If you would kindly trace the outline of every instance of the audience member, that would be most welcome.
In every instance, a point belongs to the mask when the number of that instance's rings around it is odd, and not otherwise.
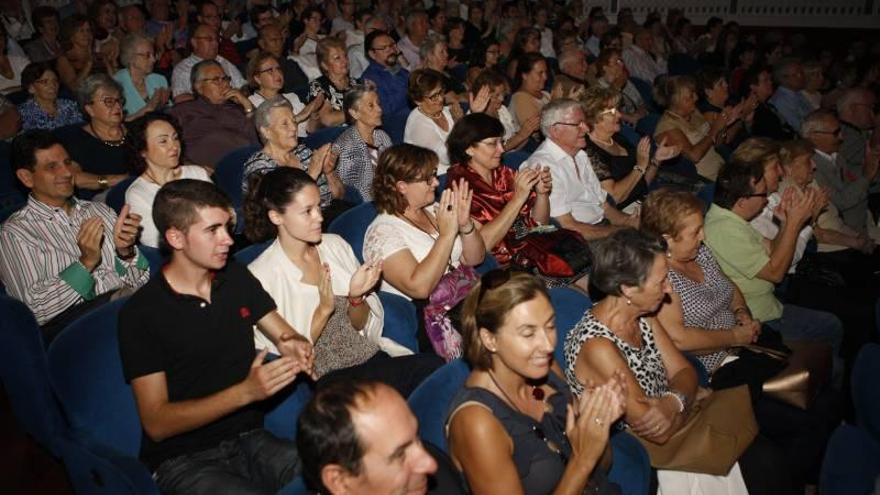
[[[641,200],[656,177],[662,162],[678,155],[679,149],[674,146],[666,146],[663,141],[652,154],[651,149],[651,138],[645,135],[634,147],[621,133],[621,116],[618,110],[619,95],[607,88],[595,87],[588,90],[582,101],[586,121],[590,130],[586,136],[586,152],[592,168],[605,191],[610,194],[618,208],[625,209]]]
[[[498,73],[499,76],[504,77],[499,70],[500,52],[500,48],[498,43],[493,41],[488,41],[487,43],[479,45],[473,50],[469,64],[467,79],[468,85],[473,90],[472,82],[481,74],[489,70]]]
[[[9,295],[24,302],[34,313],[37,323],[42,326],[44,339],[48,342],[79,316],[114,297],[126,295],[147,281],[149,274],[147,261],[135,246],[141,217],[124,207],[119,216],[104,204],[77,199],[73,194],[77,168],[59,140],[46,130],[30,130],[17,137],[12,144],[12,166],[18,179],[29,191],[27,204],[9,217],[0,230],[0,277]]]
[[[323,96],[316,97],[307,105],[303,104],[296,93],[291,92],[281,93],[285,86],[284,71],[281,63],[274,55],[268,52],[260,52],[252,58],[248,65],[247,71],[248,81],[255,90],[248,98],[255,108],[267,100],[273,98],[279,94],[289,101],[295,114],[299,137],[306,137],[309,132],[314,129],[318,116],[316,111],[324,102]]]
[[[806,85],[806,80],[802,64],[795,60],[785,60],[774,66],[773,78],[778,87],[769,101],[775,108],[788,125],[795,129],[800,129],[804,119],[812,111],[812,107],[808,99],[801,94]]]
[[[169,112],[177,121],[183,130],[183,139],[186,158],[212,170],[226,154],[244,146],[258,144],[258,138],[251,119],[255,108],[241,90],[233,88],[230,83],[231,78],[217,60],[206,59],[195,64],[190,71],[190,86],[194,89],[195,99],[176,104]]]
[[[298,374],[312,372],[312,346],[283,320],[273,300],[245,267],[227,259],[233,242],[229,228],[233,213],[229,199],[213,185],[199,180],[183,179],[164,184],[157,195],[152,213],[163,244],[172,252],[163,269],[127,301],[119,314],[119,346],[124,377],[130,383],[144,433],[139,456],[154,474],[154,480],[163,493],[274,493],[298,475],[300,461],[294,443],[276,437],[263,429],[262,401],[277,394],[296,379]],[[266,363],[266,351],[257,352],[253,346],[253,329],[256,325],[279,349],[281,357]]]
[[[670,76],[662,86],[667,108],[657,125],[654,134],[655,140],[666,142],[681,149],[681,154],[694,164],[698,175],[710,181],[715,180],[724,162],[723,158],[718,154],[714,147],[716,143],[723,140],[726,129],[740,118],[739,109],[733,110],[709,124],[697,109],[698,94],[695,80],[688,76]]]
[[[446,90],[445,81],[443,74],[432,69],[416,69],[409,78],[408,94],[410,98],[417,106],[410,113],[407,119],[404,134],[404,142],[420,146],[436,152],[439,162],[438,174],[445,174],[450,164],[445,144],[456,119],[453,114],[453,108],[461,109],[456,102],[447,107],[444,102]]]
[[[805,78],[805,87],[800,91],[810,104],[812,110],[818,110],[822,105],[822,91],[825,87],[826,82],[824,76],[822,67],[818,61],[804,63],[803,67]]]
[[[319,388],[328,382],[361,378],[374,379],[393,386],[401,395],[408,396],[424,378],[443,363],[437,356],[426,354],[413,355],[411,351],[390,339],[382,337],[384,313],[381,302],[373,291],[382,273],[382,261],[360,265],[348,242],[335,234],[321,234],[320,195],[315,181],[304,171],[282,166],[261,176],[253,183],[245,203],[245,233],[252,242],[275,241],[248,267],[267,292],[276,299],[280,315],[314,346],[315,370]],[[256,347],[277,354],[277,347],[260,332],[254,333]]]
[[[659,239],[631,229],[626,229],[591,244],[594,262],[590,283],[606,296],[592,306],[567,336],[564,349],[567,360],[566,377],[574,395],[583,394],[591,383],[617,378],[627,391],[624,420],[629,430],[652,452],[660,453],[673,437],[687,436],[691,430],[686,427],[692,415],[699,414],[723,393],[718,391],[709,395],[699,389],[694,369],[676,347],[662,324],[653,315],[671,291],[664,243]],[[660,489],[677,493],[689,490],[704,492],[724,491],[730,493],[794,493],[786,460],[768,440],[757,436],[737,459],[730,459],[732,452],[717,452],[734,462],[730,471],[724,476],[714,476],[693,472],[658,469],[657,473]],[[741,417],[743,429],[749,418]],[[773,462],[773,470],[767,470],[768,462]],[[662,461],[652,458],[652,465]]]
[[[100,71],[100,64],[95,60],[94,47],[94,39],[91,26],[87,17],[79,14],[75,14],[62,20],[60,31],[60,42],[62,53],[57,56],[56,65],[62,84],[71,92],[75,92],[81,83],[94,71]]]
[[[233,65],[238,66],[242,64],[242,60],[240,55],[233,40],[226,36],[222,27],[222,18],[218,5],[209,0],[204,0],[196,5],[196,23],[199,25],[206,25],[212,28],[217,37],[217,53]],[[205,58],[214,58],[212,57],[202,57]]]
[[[466,181],[453,182],[440,196],[439,202],[435,202],[435,190],[438,185],[437,174],[438,160],[434,151],[409,144],[402,144],[390,147],[380,157],[373,186],[374,203],[379,214],[366,229],[363,254],[366,262],[383,261],[382,289],[409,299],[423,300],[430,299],[432,304],[444,305],[446,314],[459,304],[465,293],[460,293],[462,282],[473,281],[475,274],[471,268],[482,262],[485,255],[485,247],[470,216],[472,193]],[[434,351],[448,359],[460,356],[460,340],[456,342],[457,329],[445,327],[446,335],[428,334],[429,328],[419,328],[419,351]],[[443,282],[442,293],[434,294],[435,290]],[[454,290],[448,287],[456,279]],[[420,319],[420,327],[425,327],[424,319]],[[440,330],[432,326],[431,332]]]
[[[758,137],[765,137],[780,141],[790,140],[798,137],[798,132],[785,121],[773,104],[769,100],[774,93],[772,78],[769,68],[758,66],[745,73],[742,84],[746,98],[754,99],[757,103],[753,113],[750,129],[750,135]]]
[[[465,44],[465,21],[458,17],[452,17],[447,20],[446,27],[443,34],[447,40],[447,51],[450,68],[457,67],[466,67],[468,63],[471,59],[471,55],[474,47]]]
[[[202,61],[208,60],[216,62],[222,71],[229,80],[227,86],[236,90],[244,86],[246,82],[237,68],[229,61],[218,54],[218,35],[215,29],[205,24],[198,24],[194,30],[191,38],[192,54],[174,66],[171,82],[172,95],[175,103],[181,103],[196,98],[194,83],[196,79],[191,75],[195,66]],[[182,124],[187,127],[181,119]]]
[[[648,29],[642,28],[634,33],[633,43],[623,50],[622,54],[622,58],[631,77],[637,78],[652,84],[658,76],[663,75],[667,73],[667,62],[665,57],[656,55],[654,45],[654,37]]]
[[[56,133],[75,164],[75,182],[79,196],[87,199],[93,196],[99,191],[104,191],[127,177],[130,171],[125,148],[126,132],[123,107],[122,91],[118,83],[107,74],[97,72],[84,80],[76,93],[79,106],[86,120],[85,126],[75,125],[59,128]]]
[[[618,108],[625,122],[634,126],[647,114],[645,103],[636,87],[629,80],[627,71],[620,54],[620,49],[605,48],[596,62],[597,72],[597,84],[601,87],[611,89],[620,93],[621,97],[618,104]]]
[[[505,151],[517,150],[523,148],[528,142],[530,137],[538,131],[540,124],[540,114],[536,114],[525,122],[523,126],[519,126],[508,109],[504,104],[509,93],[509,86],[507,81],[499,72],[492,70],[483,70],[471,84],[470,97],[476,100],[481,91],[490,91],[489,100],[483,112],[499,120],[504,128],[502,141]]]
[[[296,90],[301,89],[305,89],[308,85],[308,78],[296,62],[287,56],[285,48],[285,32],[283,28],[276,23],[271,23],[261,28],[257,41],[257,46],[263,52],[271,54],[276,60],[282,71],[284,85],[282,90],[285,94],[292,93]],[[253,83],[253,77],[248,77],[249,82]],[[254,62],[252,58],[249,64]]]
[[[22,89],[21,80],[21,74],[24,68],[31,62],[26,56],[9,53],[8,38],[4,25],[0,22],[0,93],[4,94],[8,94]]]
[[[69,125],[81,123],[83,118],[77,106],[76,102],[58,97],[60,85],[58,78],[50,63],[43,62],[29,64],[22,72],[21,78],[23,87],[32,96],[18,107],[18,112],[21,117],[21,126],[22,130],[38,129],[51,130]]]
[[[554,80],[559,80],[563,78],[567,78],[586,89],[591,86],[595,85],[595,75],[590,73],[590,67],[588,63],[585,51],[579,48],[575,48],[564,51],[560,54],[558,60],[559,70]]]
[[[746,138],[748,124],[752,122],[754,117],[754,111],[758,104],[757,95],[753,94],[736,105],[729,105],[730,97],[729,85],[725,73],[719,69],[709,67],[697,74],[697,84],[699,88],[699,98],[697,106],[703,117],[711,125],[717,118],[726,118],[731,112],[738,112],[741,118],[730,125],[723,130],[719,140],[716,144],[717,148],[725,147],[729,149],[734,148]]]
[[[355,79],[360,79],[371,61],[368,56],[369,48],[366,44],[366,37],[371,33],[375,31],[387,31],[388,28],[381,16],[373,15],[374,16],[367,15],[364,23],[363,32],[363,39],[353,44],[348,43],[347,53],[349,61],[349,75]]]
[[[129,146],[133,163],[133,171],[139,175],[125,191],[125,199],[131,210],[142,218],[139,242],[143,245],[154,248],[159,248],[161,237],[152,216],[153,206],[156,195],[164,184],[180,179],[195,179],[210,182],[208,174],[204,168],[198,165],[183,165],[181,138],[182,133],[176,121],[171,117],[160,113],[150,112],[129,124]]]
[[[458,480],[445,457],[439,450],[420,440],[418,422],[403,397],[392,388],[377,382],[354,380],[336,382],[318,390],[301,414],[297,426],[297,444],[303,460],[303,475],[309,488],[330,495],[403,493],[418,495],[433,493],[454,495],[464,493],[458,486]]]
[[[311,6],[304,9],[300,18],[304,27],[304,31],[293,41],[291,58],[297,62],[303,72],[310,81],[316,79],[322,75],[321,70],[316,58],[317,43],[325,36],[319,32],[321,30],[324,16],[321,9],[316,6]]]
[[[405,24],[406,30],[406,34],[397,42],[397,46],[401,55],[400,64],[409,71],[413,71],[422,66],[422,60],[419,52],[419,48],[427,35],[429,30],[429,22],[427,13],[423,10],[416,9],[409,12],[406,16]]]
[[[119,41],[121,31],[118,27],[118,7],[114,0],[95,0],[88,6],[87,13],[95,40],[95,64],[104,72],[110,75],[114,74],[118,69]]]
[[[0,94],[0,140],[4,140],[11,139],[18,133],[21,126],[21,117],[15,105],[10,102],[7,98]]]
[[[152,72],[156,59],[153,41],[144,35],[138,34],[128,34],[122,40],[120,46],[120,63],[124,67],[113,76],[122,88],[122,93],[127,120],[133,120],[147,113],[162,109],[167,105],[170,95],[167,81],[164,76]]]
[[[450,456],[457,469],[461,471],[473,494],[497,493],[499,489],[516,493],[618,493],[619,487],[608,482],[607,473],[610,465],[609,428],[623,414],[627,398],[622,376],[616,374],[575,400],[552,360],[557,338],[554,309],[543,283],[527,274],[497,269],[486,274],[465,300],[462,316],[466,359],[473,368],[464,385],[451,402],[447,420]],[[539,435],[526,434],[527,424]]]
[[[446,100],[451,104],[455,103],[462,96],[466,93],[466,89],[462,82],[460,82],[450,75],[448,70],[450,61],[448,51],[448,46],[445,38],[439,34],[430,34],[425,39],[420,47],[420,54],[422,61],[420,68],[428,69],[432,69],[444,75],[444,84],[447,89]]]
[[[345,188],[335,172],[335,163],[328,144],[314,151],[298,141],[292,107],[285,98],[277,96],[262,103],[255,114],[254,124],[264,145],[262,149],[253,154],[244,164],[242,188],[244,194],[248,193],[253,175],[261,175],[275,168],[286,166],[305,170],[317,183],[320,193],[320,206],[326,227],[337,216],[352,205],[343,199]]]
[[[355,189],[364,201],[373,201],[372,185],[375,180],[375,171],[381,154],[392,145],[391,139],[385,131],[381,129],[383,111],[375,87],[369,86],[355,86],[346,93],[343,104],[348,126],[333,143],[332,153],[337,156],[337,173],[345,186]]]
[[[549,71],[545,58],[538,53],[525,54],[517,64],[517,70],[514,85],[515,91],[511,98],[509,109],[515,120],[521,127],[533,116],[541,114],[541,110],[550,102],[550,94],[544,89],[547,81]]]
[[[877,100],[877,94],[866,88],[853,88],[843,92],[836,103],[837,115],[841,125],[842,133],[839,153],[843,156],[846,164],[846,170],[851,174],[857,176],[876,166],[876,162],[880,159],[880,148],[878,139],[880,132],[877,125],[878,115],[875,111]],[[869,187],[869,207],[875,221],[880,221],[880,184],[875,177]]]
[[[58,12],[54,7],[47,5],[35,7],[31,14],[31,19],[37,32],[37,36],[31,41],[24,45],[25,52],[30,60],[35,63],[40,62],[47,62],[55,59],[62,53],[62,48],[59,40],[60,26],[60,18]]]
[[[606,236],[623,225],[638,226],[638,214],[626,215],[607,202],[607,192],[603,189],[584,149],[588,127],[582,107],[577,101],[563,99],[551,102],[543,110],[541,120],[541,131],[547,137],[544,141],[525,163],[526,167],[550,167],[553,187],[550,194],[550,214],[563,228],[575,231],[588,240]]]
[[[325,127],[331,127],[344,124],[346,119],[343,110],[343,97],[357,83],[349,74],[348,60],[343,40],[333,37],[329,37],[318,41],[316,53],[317,62],[322,74],[320,78],[312,80],[309,87],[309,97],[310,101],[322,94],[324,103],[317,108],[320,124]]]
[[[398,64],[399,52],[393,38],[386,32],[377,30],[366,36],[364,46],[366,53],[371,61],[363,73],[363,80],[372,82],[376,86],[383,111],[390,115],[396,115],[409,108],[407,98],[410,73]]]

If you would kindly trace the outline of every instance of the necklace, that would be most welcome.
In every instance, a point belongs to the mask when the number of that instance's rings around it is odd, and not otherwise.
[[[122,134],[122,138],[118,140],[114,141],[108,141],[101,138],[98,134],[93,127],[91,122],[89,122],[88,127],[92,135],[97,139],[107,146],[115,148],[122,146],[126,140],[126,136],[124,132]]]
[[[607,141],[603,141],[599,139],[598,139],[592,134],[588,135],[593,142],[606,147],[612,147],[616,144],[613,139],[608,139]]]
[[[421,113],[429,118],[433,120],[438,120],[442,115],[442,110],[433,115],[429,114],[422,109],[421,107],[417,107],[420,113]]]

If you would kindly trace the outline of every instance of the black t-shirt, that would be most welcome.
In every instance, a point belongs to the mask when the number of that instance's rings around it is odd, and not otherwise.
[[[204,397],[225,389],[244,380],[256,355],[253,337],[253,325],[277,306],[255,277],[243,266],[231,260],[223,270],[216,272],[212,285],[210,303],[196,296],[178,294],[169,286],[164,276],[153,277],[122,308],[119,319],[119,341],[125,381],[158,372],[165,371],[169,400],[173,402]],[[140,458],[154,471],[164,460],[215,447],[222,441],[262,426],[262,413],[254,403],[204,426],[155,443],[144,433]]]

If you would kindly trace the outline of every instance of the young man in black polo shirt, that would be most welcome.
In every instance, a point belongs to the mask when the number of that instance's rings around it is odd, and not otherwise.
[[[227,262],[233,242],[229,230],[232,208],[228,198],[211,183],[184,179],[165,184],[155,198],[153,219],[171,253],[170,261],[122,309],[119,320],[119,340],[125,378],[131,382],[144,430],[141,459],[149,465],[163,494],[273,494],[293,478],[301,468],[294,443],[276,438],[262,428],[263,416],[257,404],[290,384],[300,372],[311,373],[313,361],[311,346],[280,317],[273,301],[247,269],[233,261]],[[253,342],[253,324],[278,344],[282,357],[264,364],[266,352],[256,353]]]

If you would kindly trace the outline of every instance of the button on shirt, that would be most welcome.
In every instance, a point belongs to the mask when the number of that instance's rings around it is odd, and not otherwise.
[[[594,225],[604,220],[604,207],[608,193],[602,188],[585,152],[580,149],[573,158],[550,139],[546,139],[528,159],[525,166],[546,166],[550,169],[553,187],[549,196],[551,217],[559,217],[569,213],[579,222]]]

